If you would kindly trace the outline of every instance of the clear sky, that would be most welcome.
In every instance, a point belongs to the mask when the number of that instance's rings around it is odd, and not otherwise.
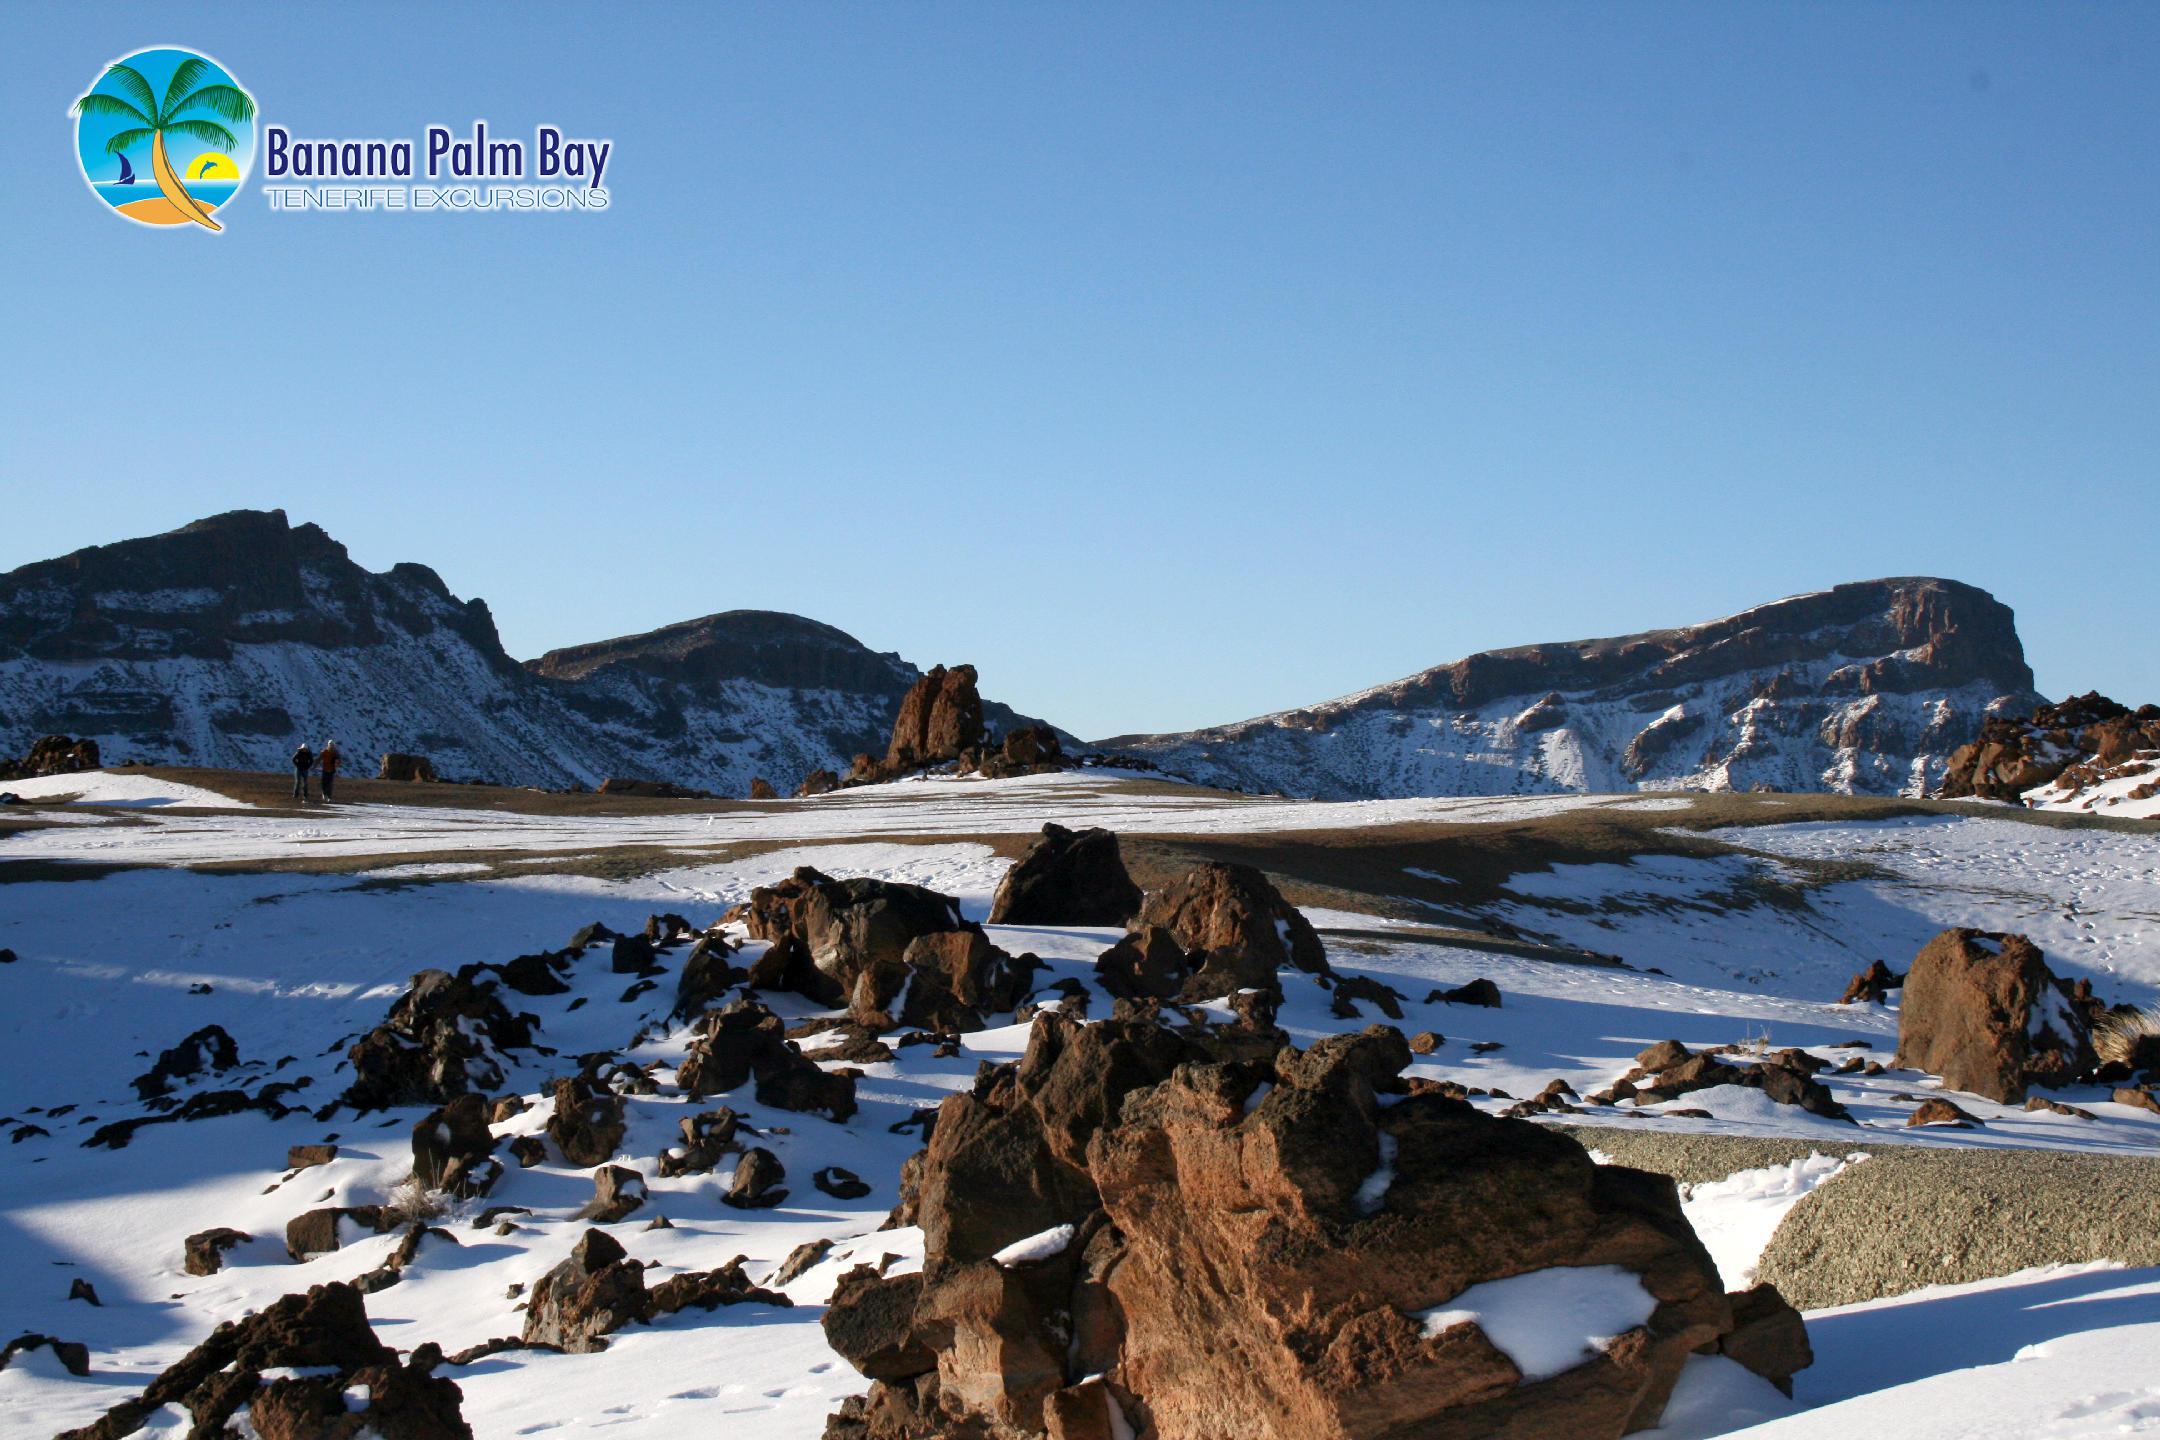
[[[2160,700],[2160,199],[2160,5],[1164,5],[68,7],[0,4],[10,216],[0,247],[0,568],[244,506],[320,522],[372,569],[416,559],[491,604],[514,655],[744,606],[807,613],[920,663],[974,661],[990,694],[1091,736],[1225,721],[1365,687],[1478,649],[1684,623],[1851,578],[1933,572],[1981,584],[2015,607],[2042,690]],[[124,224],[81,191],[67,106],[110,57],[163,42],[208,52],[299,137],[418,137],[427,123],[609,137],[609,211],[575,216],[272,215],[252,187],[225,210],[223,236]]]

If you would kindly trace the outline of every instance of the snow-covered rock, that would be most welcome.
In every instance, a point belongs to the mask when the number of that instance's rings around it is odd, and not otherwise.
[[[1194,732],[1128,736],[1102,742],[1203,782],[1324,799],[1678,788],[1923,793],[1941,778],[1946,757],[1992,714],[2022,712],[2039,703],[2009,609],[1981,590],[1948,579],[1898,578],[1842,585],[1691,627],[1487,652],[1327,703]]]

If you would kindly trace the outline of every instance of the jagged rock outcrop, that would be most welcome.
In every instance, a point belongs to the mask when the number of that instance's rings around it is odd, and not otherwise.
[[[748,999],[705,1013],[677,1074],[677,1083],[693,1099],[733,1091],[754,1079],[756,1101],[773,1107],[822,1114],[836,1123],[844,1122],[856,1109],[854,1081],[849,1075],[826,1071],[785,1037],[784,1023],[766,1007]]]
[[[2088,987],[2083,994],[2052,975],[2038,947],[2022,935],[1955,929],[1942,932],[1921,949],[1906,977],[1899,1012],[1898,1065],[1940,1074],[1946,1087],[1971,1092],[2004,1104],[2023,1101],[2028,1086],[2062,1087],[2093,1070],[2096,1060],[2090,1038],[2092,1006]]]
[[[500,997],[500,979],[489,966],[465,965],[455,975],[437,970],[421,971],[381,1024],[363,1035],[347,1052],[355,1077],[338,1102],[363,1111],[407,1104],[443,1105],[460,1094],[499,1091],[505,1080],[501,1051],[532,1047],[533,1017],[509,1010]]]
[[[1125,868],[1116,834],[1104,828],[1075,830],[1049,822],[1040,836],[1000,881],[989,917],[992,924],[1078,926],[1126,926],[1138,913],[1144,896]]]
[[[1983,591],[1954,581],[1922,577],[1867,581],[1773,602],[1710,623],[1605,639],[1536,645],[1486,652],[1339,700],[1200,731],[1120,737],[1099,742],[1102,749],[1138,754],[1203,783],[1323,798],[1680,788],[1818,790],[1858,793],[1925,793],[1942,775],[1947,757],[1993,714],[2025,713],[2039,703],[2009,609]]]
[[[1279,989],[1276,971],[1290,969],[1321,976],[1331,975],[1322,942],[1309,922],[1256,867],[1207,861],[1164,889],[1148,895],[1137,918],[1137,928],[1158,927],[1186,952],[1191,973],[1182,985],[1181,997],[1188,1001],[1217,998],[1247,988]]]
[[[1952,752],[1938,793],[1945,798],[1974,797],[2059,808],[2104,809],[2124,801],[2150,800],[2160,795],[2160,706],[2146,705],[2134,711],[2093,691],[2019,716],[1990,716],[1980,727],[1977,738]]]
[[[97,770],[101,766],[100,747],[95,740],[87,738],[78,740],[66,735],[44,735],[31,742],[23,760],[0,757],[0,781],[16,781]]]
[[[413,1177],[425,1191],[441,1191],[461,1199],[486,1196],[500,1178],[504,1169],[492,1153],[496,1143],[489,1126],[490,1104],[479,1094],[470,1092],[458,1096],[415,1123],[412,1133]]]
[[[371,1331],[360,1290],[347,1283],[330,1283],[282,1297],[244,1320],[222,1324],[203,1342],[153,1380],[141,1396],[117,1405],[90,1426],[66,1433],[60,1440],[115,1440],[135,1432],[163,1406],[181,1407],[194,1420],[193,1435],[224,1435],[235,1419],[266,1440],[471,1440],[461,1411],[462,1392],[453,1381],[433,1373],[442,1358],[436,1346],[422,1346],[405,1363]]]
[[[335,734],[350,756],[426,757],[445,774],[562,789],[626,775],[739,795],[756,775],[792,778],[842,767],[850,754],[885,745],[895,713],[921,673],[898,656],[874,652],[839,630],[802,617],[759,611],[730,611],[631,636],[559,649],[521,666],[504,651],[485,603],[459,600],[430,568],[410,563],[370,573],[317,525],[290,525],[283,511],[231,511],[161,535],[102,545],[0,574],[0,755],[19,755],[49,731],[86,737],[110,763],[130,758],[281,771],[298,738]],[[994,703],[981,702],[981,720],[1007,733],[1033,723]]]
[[[824,1322],[830,1343],[876,1383],[827,1422],[828,1440],[1148,1435],[1154,1440],[1377,1440],[1563,1435],[1598,1440],[1654,1424],[1687,1356],[1719,1348],[1783,1381],[1806,1357],[1797,1319],[1772,1291],[1728,1299],[1667,1178],[1593,1162],[1567,1137],[1428,1092],[1398,1099],[1410,1053],[1399,1032],[1377,1026],[1263,1063],[1206,1063],[1200,1043],[1144,1023],[1077,1024],[1045,1016],[1023,1058],[946,1102],[914,1177],[927,1254],[921,1274],[884,1278],[865,1266],[842,1278]],[[1507,1318],[1534,1291],[1582,1332],[1527,1334]]]

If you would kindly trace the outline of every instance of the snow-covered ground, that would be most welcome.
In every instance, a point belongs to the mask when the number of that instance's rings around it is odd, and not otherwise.
[[[0,1338],[35,1329],[89,1344],[92,1376],[68,1377],[41,1352],[0,1372],[0,1433],[50,1435],[133,1393],[216,1325],[311,1283],[373,1270],[398,1237],[371,1237],[297,1265],[283,1254],[285,1221],[317,1205],[379,1203],[408,1172],[414,1109],[318,1122],[301,1113],[148,1126],[120,1151],[82,1145],[101,1124],[143,1112],[127,1082],[189,1031],[216,1022],[236,1040],[243,1068],[192,1088],[311,1079],[302,1101],[319,1106],[347,1083],[342,1050],[383,1015],[415,972],[559,947],[591,920],[632,931],[657,910],[699,922],[798,865],[928,884],[982,919],[1007,862],[970,837],[1031,832],[1047,819],[1155,834],[1246,835],[1433,820],[1500,823],[1596,806],[1684,808],[1686,799],[1610,796],[1324,805],[1214,797],[1081,775],[1001,782],[934,782],[713,812],[570,818],[389,806],[336,807],[302,815],[254,809],[149,776],[97,774],[6,786],[34,800],[79,795],[70,823],[0,835],[0,860],[56,861],[0,888],[0,1081],[0,1177]],[[2160,995],[2160,834],[2050,828],[1981,814],[1724,831],[1746,853],[1558,867],[1511,876],[1493,920],[1624,958],[1633,969],[1559,964],[1435,938],[1429,926],[1314,909],[1338,971],[1372,976],[1408,996],[1402,1028],[1446,1037],[1411,1073],[1526,1097],[1558,1077],[1583,1093],[1608,1085],[1651,1042],[1760,1043],[1891,1061],[1896,1010],[1832,1005],[1847,975],[1878,955],[1898,966],[1945,924],[2031,933],[2063,973],[2091,975],[2109,1000]],[[728,1097],[787,1168],[787,1201],[747,1212],[717,1203],[731,1173],[660,1178],[656,1159],[686,1112],[679,1092],[633,1098],[620,1161],[645,1173],[652,1200],[614,1232],[659,1278],[741,1256],[760,1281],[806,1240],[835,1241],[828,1256],[786,1287],[795,1309],[742,1305],[625,1330],[602,1355],[502,1354],[456,1372],[476,1435],[736,1433],[757,1440],[808,1440],[862,1379],[825,1344],[817,1309],[842,1271],[861,1260],[919,1260],[920,1235],[880,1229],[916,1135],[890,1128],[1026,1045],[1025,1025],[967,1035],[956,1057],[913,1046],[864,1069],[860,1113],[845,1126]],[[1902,1297],[1810,1316],[1818,1360],[1789,1400],[1724,1360],[1694,1361],[1657,1436],[2102,1435],[2160,1426],[2160,1273],[2088,1268]],[[2039,1147],[2149,1155],[2160,1142],[2160,1119],[2086,1090],[2065,1093],[2092,1121],[1956,1098],[1981,1129],[1906,1130],[1914,1098],[1937,1082],[1895,1071],[1822,1077],[1858,1123],[1827,1121],[1737,1087],[1696,1092],[1671,1105],[1710,1117],[1622,1118],[1587,1110],[1570,1121],[1819,1141],[1811,1157],[1690,1187],[1685,1206],[1730,1285],[1743,1284],[1780,1218],[1854,1156],[1889,1145]],[[459,1348],[520,1328],[510,1284],[528,1284],[565,1255],[592,1187],[588,1173],[552,1162],[509,1173],[495,1194],[442,1220],[459,1245],[425,1247],[403,1282],[368,1299],[385,1341]],[[558,1056],[621,1048],[640,1062],[680,1059],[688,1032],[666,1022],[680,950],[656,990],[634,995],[594,949],[564,996],[519,999]],[[1625,1321],[1624,1286],[1548,1295],[1515,1289],[1458,1298],[1545,1356],[1564,1327],[1568,1355]],[[1040,983],[1089,979],[1113,931],[992,926],[997,944],[1047,961]],[[1322,989],[1292,975],[1281,1021],[1299,1043],[1380,1017],[1335,1018]],[[567,1062],[521,1050],[505,1085],[536,1102],[497,1134],[538,1132],[549,1114],[543,1087]],[[1745,898],[1806,861],[1867,860],[1867,874],[1812,886],[1799,906]],[[621,847],[681,853],[626,880],[560,873],[556,860]],[[183,1238],[217,1224],[254,1234],[217,1276],[183,1273]],[[1484,975],[1504,993],[1499,1010],[1423,1002],[1428,993]],[[871,1194],[843,1203],[811,1187],[811,1174],[834,1164],[861,1174]],[[337,1160],[287,1176],[285,1150],[334,1133]],[[246,868],[299,855],[336,856],[353,874]],[[529,1207],[507,1235],[469,1223],[498,1203]],[[102,1307],[63,1298],[76,1277],[95,1284]],[[776,845],[746,859],[719,853],[745,840]],[[784,995],[768,999],[792,1020],[813,1008]]]

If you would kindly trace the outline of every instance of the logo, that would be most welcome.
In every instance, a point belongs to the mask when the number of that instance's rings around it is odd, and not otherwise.
[[[222,66],[205,56],[183,49],[160,47],[138,51],[110,64],[90,89],[75,102],[78,160],[91,191],[121,216],[150,226],[202,227],[215,233],[223,228],[214,213],[238,192],[252,164],[256,146],[255,101]]]

